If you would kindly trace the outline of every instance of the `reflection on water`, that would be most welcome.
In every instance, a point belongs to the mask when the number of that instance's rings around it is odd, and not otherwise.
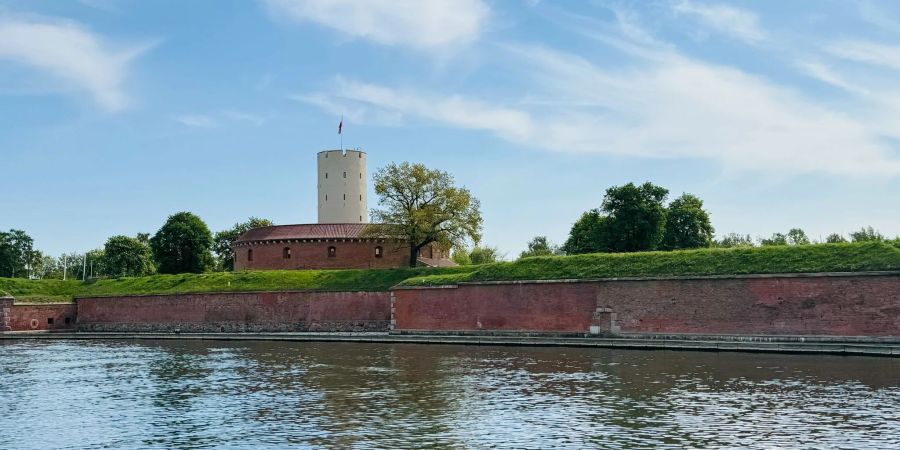
[[[881,358],[583,349],[451,346],[403,344],[153,341],[0,341],[0,404],[5,405],[0,421],[0,448],[280,448],[288,446],[345,448],[498,447],[535,448],[646,447],[808,447],[900,448],[900,360]]]

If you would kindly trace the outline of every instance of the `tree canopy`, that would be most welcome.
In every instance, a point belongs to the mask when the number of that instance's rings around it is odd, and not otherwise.
[[[703,208],[703,202],[696,196],[686,193],[672,201],[667,208],[665,229],[665,233],[661,247],[666,250],[685,249],[707,247],[711,244],[714,232],[708,213]]]
[[[524,258],[538,256],[543,256],[558,255],[563,253],[559,246],[553,243],[545,236],[537,236],[527,243],[527,249],[520,254],[519,259]]]
[[[638,186],[633,183],[607,189],[601,208],[608,216],[608,247],[615,252],[629,252],[655,250],[664,238],[666,218],[666,210],[663,204],[668,194],[668,190],[647,182],[642,185]]]
[[[464,187],[456,187],[452,176],[444,171],[428,169],[425,165],[405,162],[399,164],[392,163],[378,170],[373,177],[375,191],[379,196],[378,208],[372,211],[373,224],[365,230],[368,237],[389,236],[402,238],[409,249],[409,266],[416,266],[419,250],[430,244],[436,244],[444,248],[465,247],[468,241],[479,242],[481,235],[482,220],[479,201]]]
[[[115,276],[141,276],[151,274],[155,272],[152,252],[149,244],[135,237],[117,235],[109,238],[104,245],[103,253],[103,267],[106,275]]]
[[[247,221],[235,224],[231,229],[216,232],[213,241],[213,252],[215,253],[217,261],[217,267],[219,270],[230,271],[234,270],[234,256],[233,243],[239,236],[251,229],[275,225],[271,220],[254,217],[250,217]]]
[[[28,277],[32,264],[32,259],[41,257],[35,253],[33,248],[34,240],[27,234],[21,230],[12,229],[7,232],[0,232],[0,276],[13,278],[18,277]]]
[[[169,217],[166,222],[150,240],[150,245],[159,273],[169,274],[184,273],[199,273],[211,267],[212,261],[210,251],[212,244],[212,236],[206,224],[197,216],[189,212],[179,212]]]

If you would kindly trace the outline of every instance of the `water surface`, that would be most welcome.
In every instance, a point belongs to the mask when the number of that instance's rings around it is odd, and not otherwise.
[[[900,360],[888,358],[588,349],[455,346],[400,344],[178,341],[30,341],[0,341],[0,447],[7,448],[322,448],[599,448],[734,447],[757,448],[900,448]]]

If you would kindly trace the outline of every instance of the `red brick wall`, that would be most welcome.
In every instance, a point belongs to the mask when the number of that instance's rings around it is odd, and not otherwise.
[[[391,268],[408,266],[409,253],[407,248],[399,248],[393,242],[379,243],[368,241],[348,241],[346,242],[307,242],[250,244],[236,248],[235,270],[311,269],[378,268]],[[287,247],[291,249],[291,259],[285,259],[282,250]],[[379,245],[383,250],[383,257],[375,258],[375,249]],[[336,248],[336,255],[328,258],[328,249],[331,245]],[[253,261],[248,261],[248,249],[253,249]]]
[[[14,299],[10,297],[0,297],[0,332],[11,331],[10,317]]]
[[[900,336],[900,274],[880,275],[859,275],[847,276],[755,276],[728,278],[498,284],[463,284],[456,288],[414,289],[394,290],[395,330],[446,330],[475,331],[498,330],[548,332],[588,332],[591,324],[627,333],[671,333],[884,336]]]
[[[10,331],[32,331],[55,330],[75,329],[76,321],[76,305],[73,303],[62,303],[60,304],[14,304],[9,310],[9,321]]]
[[[181,331],[186,332],[249,331],[264,332],[287,331],[387,331],[390,319],[390,294],[385,292],[265,292],[261,293],[224,293],[78,298],[78,329],[84,331]]]

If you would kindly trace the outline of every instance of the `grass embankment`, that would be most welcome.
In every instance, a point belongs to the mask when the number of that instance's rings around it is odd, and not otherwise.
[[[454,284],[461,282],[562,279],[588,279],[642,277],[790,273],[836,272],[900,270],[900,248],[888,243],[854,243],[719,249],[704,249],[666,252],[649,252],[618,254],[594,254],[554,257],[535,257],[518,261],[483,265],[468,273],[432,274],[410,278],[400,284],[409,286]]]
[[[0,278],[0,294],[5,292],[15,297],[17,302],[67,302],[78,296],[105,296],[151,294],[244,291],[312,290],[321,291],[385,291],[406,279],[427,274],[454,274],[474,270],[474,265],[449,268],[411,268],[367,270],[331,270],[227,272],[196,274],[162,275],[83,281],[69,280],[33,280]]]

